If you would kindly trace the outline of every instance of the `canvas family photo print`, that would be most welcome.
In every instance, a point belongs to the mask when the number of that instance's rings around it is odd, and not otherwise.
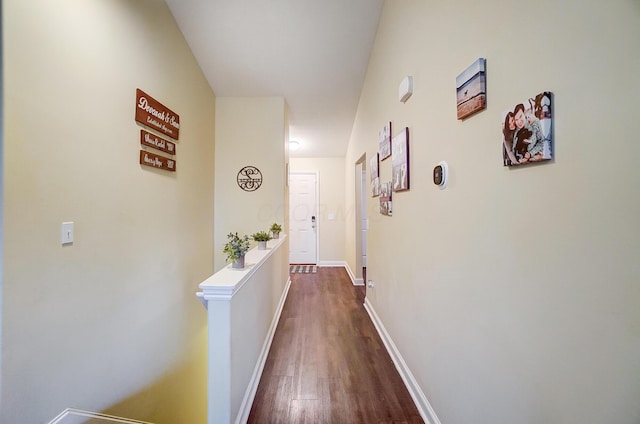
[[[370,160],[369,167],[370,165],[370,189],[372,197],[376,197],[380,195],[380,189],[379,166],[379,155],[377,152]]]
[[[552,92],[542,92],[517,104],[512,108],[503,113],[501,122],[502,128],[502,138],[503,166],[515,166],[543,161],[552,159],[553,155],[552,130]]]

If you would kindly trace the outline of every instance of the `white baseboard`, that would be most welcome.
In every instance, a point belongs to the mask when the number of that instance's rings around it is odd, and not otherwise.
[[[356,278],[354,274],[346,261],[319,261],[318,264],[319,267],[323,267],[340,266],[344,267],[347,272],[348,273],[353,285],[358,285],[356,286],[364,285],[364,280],[361,278]]]
[[[261,377],[270,349],[275,333],[288,293],[291,284],[291,280],[289,277],[273,318],[255,368],[239,410],[238,416],[236,418],[235,423],[238,424],[246,423],[248,419]]]
[[[120,423],[125,424],[150,424],[152,423],[129,419],[98,413],[87,411],[71,408],[67,408],[48,424],[80,424],[88,422]]]
[[[428,424],[441,424],[438,418],[430,404],[394,343],[375,311],[368,298],[366,298],[364,305],[385,346],[408,390],[423,420]]]
[[[319,261],[317,265],[321,267],[338,267],[342,266],[348,268],[347,262],[345,261]]]

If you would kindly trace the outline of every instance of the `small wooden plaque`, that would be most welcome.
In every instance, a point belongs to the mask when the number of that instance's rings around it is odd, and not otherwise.
[[[144,130],[141,130],[141,136],[140,138],[141,144],[163,151],[172,155],[176,155],[176,144],[172,142],[155,135]]]
[[[161,132],[177,141],[179,137],[180,119],[178,115],[162,104],[138,88],[136,91],[136,107],[135,120],[141,124]]]
[[[177,171],[176,170],[176,160],[159,155],[142,150],[140,152],[140,164],[147,166],[161,169],[173,172]]]

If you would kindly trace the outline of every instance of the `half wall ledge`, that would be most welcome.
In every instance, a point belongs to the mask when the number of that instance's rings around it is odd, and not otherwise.
[[[195,294],[207,308],[207,300],[214,300],[231,299],[237,291],[241,289],[252,277],[261,266],[275,251],[279,249],[286,239],[286,235],[281,234],[280,238],[271,240],[267,242],[267,249],[261,251],[255,247],[247,252],[245,256],[245,268],[239,269],[232,268],[230,263],[198,285],[202,291]]]

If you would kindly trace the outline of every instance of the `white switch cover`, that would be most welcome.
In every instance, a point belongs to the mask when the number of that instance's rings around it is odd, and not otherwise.
[[[402,81],[399,87],[399,100],[404,103],[410,98],[413,92],[413,81],[412,76],[406,76]]]
[[[61,245],[73,243],[74,239],[74,223],[72,222],[63,222],[61,226]]]
[[[335,219],[335,214],[333,213],[328,213],[327,219],[330,220],[330,221]]]

